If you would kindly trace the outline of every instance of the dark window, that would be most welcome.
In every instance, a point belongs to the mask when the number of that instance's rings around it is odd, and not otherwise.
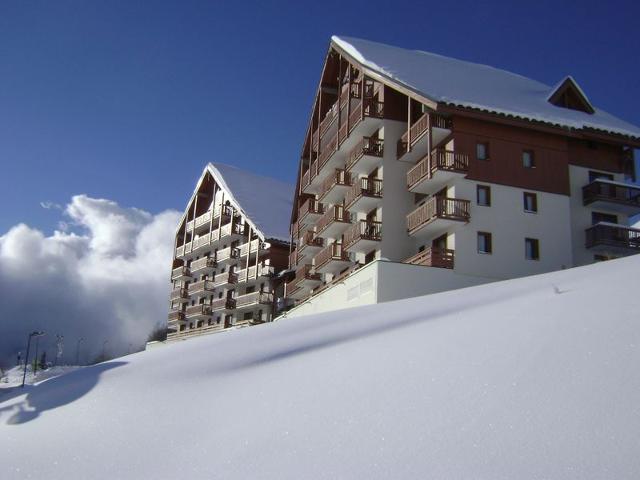
[[[592,212],[592,224],[594,225],[601,222],[604,222],[616,224],[618,223],[618,219],[617,215],[598,212]]]
[[[538,211],[537,202],[537,195],[534,193],[524,192],[523,196],[524,202],[524,212],[535,213]]]
[[[531,150],[524,150],[522,154],[522,158],[523,166],[526,168],[535,168],[536,164],[535,163],[534,152]]]
[[[477,187],[477,204],[481,206],[491,206],[491,190],[489,186],[479,185]]]
[[[477,143],[476,148],[476,156],[478,160],[488,160],[489,158],[489,147],[488,143]]]
[[[477,237],[477,245],[478,253],[488,254],[492,253],[492,234],[488,232],[478,232]]]
[[[531,260],[539,260],[539,239],[525,238],[525,255],[526,259]]]
[[[604,173],[595,171],[589,171],[589,181],[590,183],[598,179],[602,179],[614,181],[614,177],[613,174]]]

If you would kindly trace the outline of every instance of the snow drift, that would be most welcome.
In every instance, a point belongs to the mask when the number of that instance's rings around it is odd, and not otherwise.
[[[293,319],[189,340],[86,368],[42,383],[0,402],[0,466],[2,478],[131,478],[296,478],[481,478],[628,479],[640,477],[640,445],[637,438],[640,421],[640,301],[637,294],[640,255],[587,267],[379,305]]]

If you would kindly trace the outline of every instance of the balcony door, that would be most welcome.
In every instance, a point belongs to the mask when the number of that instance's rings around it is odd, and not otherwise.
[[[435,238],[432,242],[432,249],[435,250],[446,250],[447,248],[447,234],[444,234],[439,237]]]

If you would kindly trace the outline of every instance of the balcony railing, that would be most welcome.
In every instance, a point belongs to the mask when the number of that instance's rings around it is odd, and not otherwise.
[[[352,149],[347,158],[346,163],[346,170],[348,170],[365,155],[377,157],[382,157],[384,152],[384,140],[372,137],[363,137],[363,139]]]
[[[319,219],[316,225],[317,229],[317,234],[321,233],[324,229],[330,225],[335,222],[350,223],[350,216],[348,211],[341,205],[334,205],[328,209],[324,215]]]
[[[238,278],[236,273],[232,272],[223,272],[225,273],[220,273],[216,275],[213,281],[213,287],[219,287],[226,284],[233,284],[237,283]]]
[[[360,90],[361,82],[354,82],[350,83],[345,83],[342,87],[340,97],[340,102],[342,107],[346,106],[348,97],[353,98],[360,98]]]
[[[321,170],[327,163],[333,154],[334,154],[338,147],[337,142],[337,132],[327,143],[325,146],[323,146],[318,159],[319,163],[319,169]]]
[[[191,269],[193,272],[198,271],[205,269],[212,269],[217,267],[217,262],[215,257],[204,257],[199,259],[192,261],[191,265]]]
[[[345,170],[341,169],[336,169],[334,173],[328,175],[325,179],[322,184],[320,195],[320,200],[330,191],[336,186],[352,186],[352,177],[350,173]]]
[[[613,182],[601,179],[597,179],[583,187],[583,204],[587,205],[597,201],[609,202],[631,207],[635,207],[640,208],[640,187]]]
[[[172,290],[170,294],[170,300],[173,301],[181,299],[186,300],[184,299],[188,299],[189,294],[187,288],[178,288],[173,290]]]
[[[402,135],[401,139],[398,142],[398,158],[408,151],[409,137],[410,136],[412,146],[421,139],[424,134],[428,131],[429,120],[428,117],[429,113],[425,112],[415,123],[411,125],[410,129]],[[432,113],[431,116],[431,124],[432,128],[452,129],[452,123],[451,119]]]
[[[189,294],[192,295],[198,293],[209,294],[213,292],[215,288],[215,283],[210,280],[201,280],[203,281],[196,282],[192,284],[188,287]]]
[[[312,246],[311,247],[323,247],[323,239],[316,236],[315,232],[311,231],[307,231],[300,239],[298,249],[301,253],[306,247]]]
[[[470,202],[466,200],[442,197],[430,197],[426,203],[416,209],[407,216],[407,227],[410,234],[425,225],[437,219],[443,219],[468,222],[470,217],[469,210]]]
[[[297,266],[297,249],[296,251],[295,249],[291,251],[289,255],[289,268],[293,268],[296,264]]]
[[[603,223],[599,223],[586,230],[586,247],[591,248],[600,246],[605,247],[611,247],[638,252],[640,251],[640,229],[637,229],[615,224]]]
[[[443,149],[434,149],[431,155],[431,165],[429,165],[429,160],[428,155],[426,156],[407,172],[407,184],[409,189],[413,188],[416,184],[425,179],[432,178],[438,170],[445,171],[464,173],[468,172],[469,160],[469,156],[466,154]]]
[[[218,262],[222,262],[230,258],[238,258],[239,254],[239,251],[237,247],[227,247],[223,249],[222,249],[217,252],[216,257]]]
[[[273,296],[271,293],[267,292],[256,291],[248,294],[241,295],[235,298],[236,308],[239,308],[243,306],[255,304],[271,304],[273,301]]]
[[[374,118],[384,118],[384,103],[365,97],[362,101],[357,104],[352,111],[349,117],[349,128],[350,132],[361,122],[363,118],[371,117]]]
[[[236,304],[235,299],[231,298],[224,297],[222,298],[214,299],[211,303],[210,307],[212,311],[229,310],[234,309]]]
[[[200,304],[198,305],[190,306],[186,308],[186,317],[208,316],[212,315],[212,310],[211,306],[204,304]]]
[[[348,253],[343,249],[343,245],[338,243],[332,243],[327,246],[314,257],[315,268],[316,270],[322,267],[326,264],[331,261],[337,261],[348,262],[350,261]]]
[[[171,279],[174,280],[178,278],[184,277],[188,277],[192,274],[191,273],[189,268],[185,266],[181,266],[172,270],[172,272]]]
[[[239,255],[241,256],[245,256],[249,253],[254,253],[259,250],[260,245],[260,241],[259,239],[255,239],[250,242],[247,242],[241,245],[239,249]]]
[[[184,321],[185,319],[185,312],[183,311],[178,310],[174,310],[169,312],[168,316],[168,320],[171,321]]]
[[[360,220],[345,232],[343,239],[343,245],[345,250],[352,246],[360,240],[379,241],[382,239],[382,222],[366,220]]]
[[[346,208],[350,208],[353,203],[364,196],[365,197],[382,198],[383,194],[383,183],[382,179],[373,179],[364,177],[355,181],[352,187],[347,193],[345,197],[345,204]]]
[[[323,208],[323,204],[317,200],[312,198],[308,198],[301,206],[299,212],[299,219],[302,219],[308,215],[313,214],[323,214],[324,210]]]
[[[337,101],[329,110],[322,121],[321,120],[319,128],[321,138],[329,128],[333,122],[337,119],[338,114]]]
[[[239,224],[235,220],[221,227],[220,232],[220,238],[231,235],[243,235],[243,225]]]
[[[432,267],[452,269],[454,268],[454,257],[455,251],[451,249],[437,248],[426,248],[426,249],[411,257],[404,260],[403,263]]]

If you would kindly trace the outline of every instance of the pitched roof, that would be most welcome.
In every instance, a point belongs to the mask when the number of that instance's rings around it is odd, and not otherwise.
[[[225,199],[240,212],[262,240],[272,239],[289,242],[289,216],[292,209],[292,202],[294,186],[285,182],[246,171],[233,166],[221,163],[208,163],[205,167],[195,188],[189,205],[198,191],[207,172],[213,177],[216,182],[225,192]],[[184,213],[181,222],[185,220]]]
[[[452,106],[470,108],[573,129],[593,129],[640,139],[640,128],[594,107],[593,114],[552,105],[548,99],[556,89],[532,79],[490,66],[459,60],[423,51],[409,50],[360,39],[332,36],[332,44],[371,71],[398,83],[429,100]]]

